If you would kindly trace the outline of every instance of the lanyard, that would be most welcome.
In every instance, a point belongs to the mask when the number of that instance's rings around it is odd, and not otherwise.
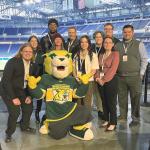
[[[111,52],[108,56],[105,54],[102,55],[102,63],[101,61],[102,65],[101,67],[103,72],[104,67],[104,58],[105,60],[109,55],[110,57]],[[106,55],[106,58],[105,57]]]
[[[128,47],[129,48],[132,44],[132,42],[130,43],[126,46],[123,42],[124,53],[127,54]]]
[[[103,72],[104,66],[104,55],[106,54],[103,54],[102,57],[102,63],[101,61],[102,65],[101,68]]]
[[[125,44],[123,44],[124,52],[126,54],[127,54],[127,50],[129,46],[125,46]]]
[[[73,41],[71,42],[69,42],[68,47],[68,53],[70,50],[70,48],[73,43]]]
[[[35,53],[34,58],[34,62],[35,62],[37,57],[37,53]]]
[[[97,57],[101,49],[101,47],[99,47],[99,48],[95,46],[95,51],[97,55]]]
[[[52,41],[48,33],[48,37],[51,44],[53,45]]]
[[[82,71],[82,67],[85,59],[79,59],[80,62],[79,71]]]

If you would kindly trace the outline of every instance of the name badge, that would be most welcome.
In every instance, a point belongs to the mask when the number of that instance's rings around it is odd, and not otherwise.
[[[100,72],[100,80],[103,76],[104,78],[104,72]]]
[[[125,55],[123,55],[123,62],[127,62],[128,61],[128,57],[125,53]]]
[[[27,86],[27,80],[24,80],[24,90]]]
[[[80,71],[78,71],[77,76],[81,76],[82,74],[82,72]]]

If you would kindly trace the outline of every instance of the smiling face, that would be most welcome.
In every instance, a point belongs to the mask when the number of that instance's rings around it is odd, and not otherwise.
[[[33,36],[29,42],[31,45],[33,49],[37,49],[38,45],[38,42],[36,38],[34,37]]]
[[[113,37],[113,29],[112,25],[105,25],[104,28],[104,30],[106,37]]]
[[[24,47],[21,52],[21,55],[24,60],[29,61],[33,58],[33,49],[29,46],[25,47]]]
[[[57,38],[56,37],[54,41],[55,45],[56,46],[62,46],[63,43],[62,38],[58,37]]]
[[[133,29],[129,27],[130,28],[124,28],[123,31],[123,38],[126,40],[131,40],[133,38],[134,34],[134,33]]]
[[[48,74],[52,74],[55,77],[59,79],[62,79],[68,76],[72,71],[72,61],[70,53],[66,52],[68,51],[62,50],[58,50],[54,51],[49,52],[51,53],[46,54],[45,63],[44,61],[45,66],[45,70]]]
[[[80,45],[82,50],[88,50],[89,45],[88,40],[84,37],[82,38],[81,38],[80,42],[81,40]]]
[[[50,23],[49,26],[48,26],[50,31],[52,32],[56,32],[57,30],[57,24],[55,23]]]
[[[114,46],[114,44],[111,38],[105,38],[104,43],[105,52],[106,51],[111,51],[113,46]]]
[[[103,38],[101,33],[97,33],[95,36],[95,41],[97,45],[102,45],[103,41]]]
[[[69,28],[68,31],[68,36],[70,39],[71,40],[75,40],[77,36],[77,33],[75,28]]]

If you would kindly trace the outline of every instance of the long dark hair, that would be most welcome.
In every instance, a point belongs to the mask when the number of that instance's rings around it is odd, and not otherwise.
[[[79,50],[77,54],[79,57],[80,53],[81,49],[82,51],[81,45],[81,41],[83,38],[87,39],[89,47],[88,45],[88,54],[90,58],[91,62],[92,60],[93,54],[91,48],[91,42],[90,38],[86,35],[84,35],[80,37],[79,42],[79,46],[80,52]]]
[[[105,40],[108,38],[112,40],[112,41],[114,45],[113,38],[109,37],[105,37],[103,40],[103,47],[101,51],[101,54],[104,54],[106,50],[105,51],[104,44]],[[115,47],[113,46],[111,50],[112,51],[116,51]]]
[[[33,35],[31,35],[28,39],[29,44],[32,38],[35,38],[37,41],[38,45],[36,49],[36,53],[38,51],[42,51],[42,49],[40,43],[40,42],[37,36]]]

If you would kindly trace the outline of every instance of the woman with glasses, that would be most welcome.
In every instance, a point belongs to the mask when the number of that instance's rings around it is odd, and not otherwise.
[[[115,51],[114,46],[114,44],[112,38],[108,37],[107,36],[104,40],[103,46],[104,48],[102,52],[99,56],[99,68],[100,68],[95,75],[95,79],[99,86],[98,86],[102,100],[103,109],[104,117],[105,122],[101,126],[106,128],[106,131],[111,131],[115,130],[117,123],[117,111],[116,107],[117,99],[117,78],[116,73],[119,63],[119,55],[118,51]]]

